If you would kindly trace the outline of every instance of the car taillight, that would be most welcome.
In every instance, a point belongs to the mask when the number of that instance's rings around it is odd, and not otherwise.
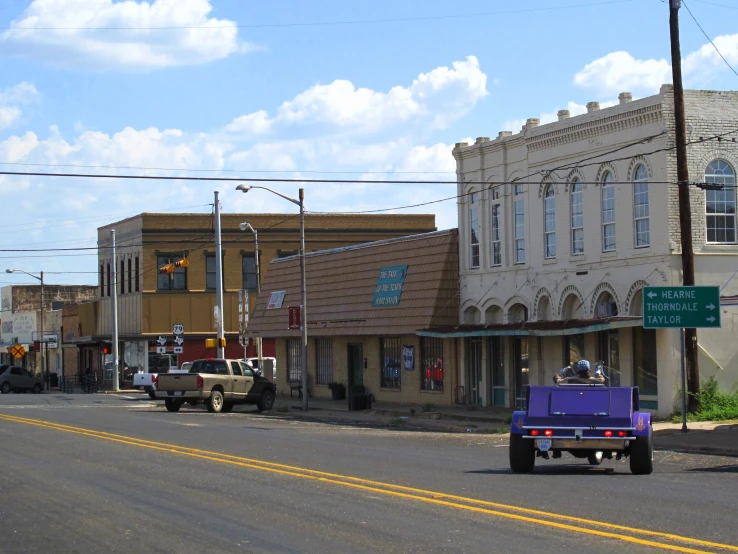
[[[198,375],[197,378],[197,388],[203,388],[204,386],[204,382],[202,376]]]
[[[619,431],[618,434],[619,437],[625,437],[627,436],[627,432],[625,431]]]
[[[548,437],[552,436],[553,435],[553,431],[549,429],[548,429],[544,431],[544,435]]]
[[[158,375],[154,374],[152,376],[152,383],[153,385],[157,385],[158,383]]]
[[[537,436],[539,435],[539,431],[534,429],[535,430],[531,430],[530,433],[533,436]]]
[[[604,436],[610,438],[608,437],[612,437],[613,432],[611,430],[608,430],[604,431]]]

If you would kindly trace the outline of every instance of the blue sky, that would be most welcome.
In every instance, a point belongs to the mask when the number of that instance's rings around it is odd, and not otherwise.
[[[624,90],[639,98],[657,92],[660,84],[670,81],[667,5],[660,0],[493,0],[480,4],[453,4],[432,0],[375,1],[366,3],[230,0],[4,0],[0,7],[0,162],[6,170],[93,171],[68,165],[145,168],[126,171],[162,175],[193,175],[209,169],[214,176],[336,177],[365,178],[454,178],[452,143],[471,137],[496,135],[501,130],[517,131],[528,116],[550,120],[560,108],[582,111],[588,101],[612,102]],[[0,248],[94,247],[97,226],[143,211],[208,211],[215,185],[222,191],[225,212],[291,212],[293,206],[265,192],[236,195],[231,184],[0,177],[4,210]],[[367,210],[394,207],[454,195],[454,185],[306,185],[307,208],[314,211]],[[723,63],[683,8],[681,14],[685,83],[690,88],[737,89],[738,79]],[[738,0],[688,0],[689,7],[729,61],[738,68]],[[13,266],[32,271],[95,271],[95,256],[29,258],[0,252],[0,268]],[[435,213],[441,229],[456,225],[456,206],[452,201],[410,211]],[[57,275],[59,282],[95,282],[95,274]],[[299,184],[274,187],[293,196]],[[6,275],[0,285],[23,280]],[[123,169],[99,169],[120,174]]]

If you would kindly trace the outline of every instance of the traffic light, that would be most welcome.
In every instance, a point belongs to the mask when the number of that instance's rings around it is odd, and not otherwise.
[[[174,263],[175,268],[186,268],[189,264],[188,258],[184,256],[184,258]]]
[[[162,273],[173,274],[176,268],[185,268],[189,265],[189,261],[187,257],[183,257],[183,258],[173,263],[169,259],[167,264],[159,268],[159,272]]]
[[[112,355],[113,351],[112,344],[110,343],[104,343],[102,347],[102,353],[105,355]]]
[[[171,263],[171,260],[169,260],[169,263],[159,268],[159,272],[162,273],[166,273],[170,274],[174,273],[175,267],[174,268],[174,264]]]

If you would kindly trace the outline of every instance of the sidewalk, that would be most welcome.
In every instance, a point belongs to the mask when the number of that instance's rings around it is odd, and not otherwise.
[[[374,403],[371,410],[359,411],[348,411],[347,401],[334,401],[323,399],[309,398],[309,412],[302,413],[302,398],[278,395],[272,414],[288,413],[296,419],[308,421],[353,424],[414,430],[487,434],[508,434],[509,426],[504,420],[513,411],[509,409],[481,408],[471,410],[466,406],[445,406],[433,407],[431,411],[425,412],[423,406],[413,406],[380,402]],[[688,433],[681,432],[681,423],[661,422],[654,423],[654,442],[656,450],[671,450],[681,452],[733,456],[738,457],[738,421],[726,422],[702,422],[688,423]]]

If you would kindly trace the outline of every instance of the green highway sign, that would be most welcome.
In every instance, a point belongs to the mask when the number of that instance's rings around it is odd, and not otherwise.
[[[718,286],[676,286],[674,287],[643,287],[643,328],[721,328],[720,294]]]

